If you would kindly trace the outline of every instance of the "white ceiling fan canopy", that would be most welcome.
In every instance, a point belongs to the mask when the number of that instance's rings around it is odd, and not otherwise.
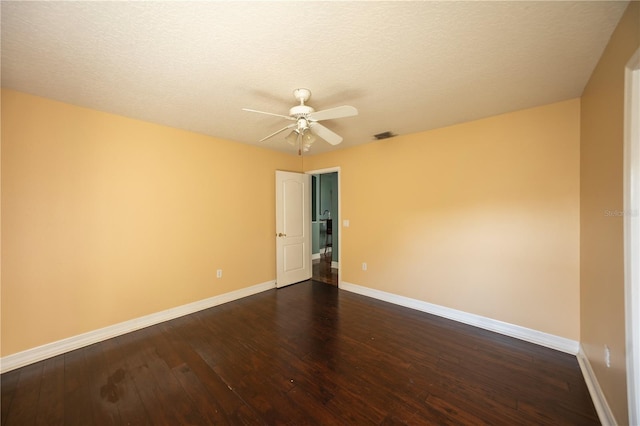
[[[304,88],[294,89],[294,97],[300,101],[301,105],[302,105],[310,99],[311,95],[311,93],[309,89]]]

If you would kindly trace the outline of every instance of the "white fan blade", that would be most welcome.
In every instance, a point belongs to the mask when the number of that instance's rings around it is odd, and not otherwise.
[[[244,108],[241,109],[244,111],[251,112],[269,115],[284,118],[290,120],[296,120],[296,118],[289,116],[267,112],[256,110]]]
[[[297,123],[293,123],[289,125],[259,140],[259,142],[262,142],[288,129],[290,129],[296,127]]]
[[[336,145],[341,143],[343,139],[342,137],[321,124],[317,122],[311,122],[310,126],[317,135],[332,145]]]
[[[345,105],[343,106],[337,107],[319,111],[313,112],[307,115],[310,120],[316,121],[332,119],[354,116],[358,114],[358,110],[352,106]]]

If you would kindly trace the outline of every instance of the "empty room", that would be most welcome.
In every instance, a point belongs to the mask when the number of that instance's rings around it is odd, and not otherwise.
[[[640,425],[640,223],[640,1],[379,1],[43,2],[1,1],[1,321],[0,326],[1,426],[41,424],[291,424],[459,425],[464,424]]]

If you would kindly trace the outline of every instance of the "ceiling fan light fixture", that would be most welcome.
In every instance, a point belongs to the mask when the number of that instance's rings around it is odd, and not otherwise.
[[[285,137],[285,139],[290,145],[295,146],[297,141],[298,134],[297,130],[293,130],[289,135]]]
[[[311,131],[306,131],[303,135],[302,137],[303,141],[303,145],[307,148],[309,148],[316,140],[316,138]]]

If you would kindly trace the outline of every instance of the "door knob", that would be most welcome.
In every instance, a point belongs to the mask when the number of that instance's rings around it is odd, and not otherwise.
[[[282,233],[278,233],[277,236],[280,237],[286,237],[286,234]]]

